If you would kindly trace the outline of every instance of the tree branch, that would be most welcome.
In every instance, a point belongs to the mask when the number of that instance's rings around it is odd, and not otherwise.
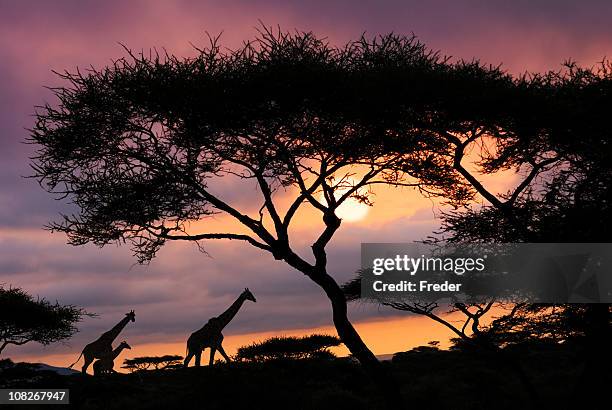
[[[384,302],[381,304],[392,307],[399,310],[403,310],[422,315],[426,316],[450,329],[450,330],[461,338],[469,341],[469,337],[462,331],[461,331],[449,322],[443,319],[437,315],[433,313],[433,309],[437,308],[439,306],[435,304],[430,308],[422,308],[417,304],[411,305],[406,303]]]
[[[6,346],[10,344],[20,346],[32,341],[32,339],[25,339],[20,341],[10,340],[5,340],[1,346],[0,347],[0,353],[3,351]]]
[[[261,190],[264,197],[264,203],[267,210],[274,224],[275,230],[277,235],[277,239],[285,242],[288,240],[287,235],[287,231],[286,227],[281,220],[279,215],[274,205],[272,198],[272,191],[269,185],[265,179],[262,173],[258,170],[255,174],[257,180]]]
[[[476,190],[476,191],[486,199],[494,206],[499,209],[505,209],[503,203],[493,194],[486,189],[468,170],[464,168],[461,162],[464,156],[464,152],[466,145],[473,141],[474,134],[464,142],[463,142],[456,136],[446,131],[443,131],[444,136],[455,146],[453,166]]]
[[[220,233],[210,233],[190,235],[170,235],[163,232],[155,235],[161,238],[169,240],[181,240],[194,241],[212,239],[222,239],[237,240],[246,241],[258,248],[272,252],[272,248],[269,246],[256,240],[250,236],[242,234]]]
[[[506,202],[508,204],[514,204],[524,189],[526,189],[533,180],[546,166],[551,164],[559,160],[559,156],[545,160],[541,161],[540,163],[536,163],[532,164],[532,170],[527,176],[516,188],[511,196]]]
[[[183,172],[171,163],[167,162],[167,157],[158,158],[167,166],[163,169],[157,165],[147,157],[130,151],[126,153],[136,160],[141,161],[149,166],[153,169],[157,169],[161,172],[169,172],[196,190],[205,200],[209,202],[218,209],[227,213],[236,219],[248,228],[267,244],[271,246],[275,241],[275,239],[260,222],[242,213],[206,190],[202,185],[191,176]]]

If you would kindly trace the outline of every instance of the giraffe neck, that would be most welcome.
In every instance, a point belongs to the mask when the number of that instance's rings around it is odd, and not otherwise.
[[[112,359],[114,360],[121,352],[124,348],[124,346],[120,346],[122,345],[119,346],[113,350],[112,355]]]
[[[116,325],[110,330],[103,335],[111,342],[115,339],[127,324],[130,320],[127,316],[123,319]]]
[[[220,315],[216,318],[220,321],[219,322],[220,329],[223,329],[235,316],[241,307],[245,300],[242,293],[231,306],[225,311]]]

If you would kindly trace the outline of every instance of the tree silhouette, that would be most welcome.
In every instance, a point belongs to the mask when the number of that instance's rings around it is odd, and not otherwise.
[[[612,172],[607,113],[612,105],[612,63],[604,61],[594,68],[582,68],[571,62],[567,63],[563,71],[534,76],[534,87],[542,96],[530,122],[537,124],[543,138],[533,141],[523,135],[520,146],[515,153],[506,152],[506,158],[517,158],[519,153],[547,153],[561,160],[535,184],[528,186],[523,195],[518,197],[512,207],[505,210],[493,203],[480,209],[470,209],[466,212],[450,212],[443,217],[443,231],[448,241],[537,242],[608,242],[608,233],[611,226]],[[601,303],[578,305],[518,305],[510,314],[495,321],[486,332],[499,343],[516,343],[517,339],[566,340],[577,338],[585,341],[584,349],[586,364],[574,394],[573,404],[583,406],[603,395],[609,380],[605,370],[611,362],[608,348],[610,343],[612,318],[609,305]],[[510,212],[514,218],[506,217]]]
[[[255,362],[284,359],[302,359],[331,358],[336,357],[327,349],[334,346],[339,346],[342,342],[335,336],[314,334],[309,336],[299,337],[276,337],[270,338],[262,342],[240,347],[236,355],[236,359]]]
[[[0,353],[9,345],[21,345],[31,342],[35,342],[46,345],[69,338],[78,331],[75,324],[82,320],[83,316],[91,315],[82,309],[69,305],[53,304],[44,299],[35,299],[20,288],[6,288],[0,285]]]
[[[588,313],[591,307],[587,304],[569,304],[565,305],[517,303],[481,330],[491,342],[498,346],[503,347],[518,345],[530,342],[539,342],[556,344],[567,343],[575,344],[583,342],[589,330]],[[612,314],[607,318],[612,321]]]
[[[516,91],[507,95],[508,99],[492,106],[485,112],[478,103],[478,94],[470,93],[470,102],[463,111],[453,108],[445,98],[441,106],[450,107],[449,112],[462,115],[463,119],[459,126],[450,121],[436,121],[439,127],[430,131],[448,144],[447,156],[451,158],[453,170],[460,174],[464,183],[485,202],[444,212],[441,233],[433,241],[464,242],[608,242],[612,177],[612,150],[609,143],[608,111],[612,106],[612,63],[605,61],[593,68],[582,68],[571,62],[566,63],[561,71],[526,75],[511,79]],[[585,373],[599,375],[610,357],[606,348],[610,340],[610,309],[605,303],[580,306],[518,305],[486,329],[487,340],[497,346],[522,340],[583,334],[590,340]],[[513,169],[520,176],[514,188],[498,195],[481,182],[483,176]],[[428,316],[448,327],[465,342],[466,338],[431,310],[431,305],[397,304],[396,308]],[[594,386],[604,386],[600,377],[598,382],[586,382]],[[359,282],[354,282],[346,289],[354,291]],[[475,306],[476,311],[486,311],[485,306]],[[473,319],[471,327],[478,329],[477,321]],[[479,333],[472,328],[472,335]]]
[[[492,297],[489,301],[478,303],[465,303],[441,304],[434,302],[409,300],[405,301],[397,300],[377,303],[397,310],[424,316],[429,318],[450,330],[454,337],[453,339],[455,346],[460,346],[486,360],[494,363],[504,371],[509,370],[517,376],[535,407],[541,406],[541,399],[533,383],[515,357],[500,348],[505,347],[500,341],[501,335],[512,334],[521,326],[515,321],[507,321],[503,332],[498,331],[492,332],[491,327],[482,323],[485,316],[494,308],[510,309],[510,313],[503,317],[514,317],[519,305],[512,308],[507,307],[512,304],[496,302]],[[361,299],[361,276],[364,272],[358,271],[356,277],[346,283],[342,287],[347,299],[351,301],[357,301]],[[461,319],[449,319],[444,316],[458,312],[462,315]],[[494,332],[498,337],[491,337]]]
[[[609,231],[612,224],[610,203],[612,199],[612,149],[609,143],[607,113],[612,105],[612,64],[607,60],[597,67],[586,69],[569,62],[564,71],[534,77],[535,84],[546,96],[541,105],[534,113],[534,121],[543,131],[544,137],[536,143],[525,137],[518,152],[545,152],[562,160],[536,184],[529,187],[515,202],[512,207],[504,210],[494,204],[465,212],[450,212],[443,217],[443,230],[448,241],[538,242],[609,242]],[[521,305],[508,316],[499,319],[487,330],[490,336],[498,339],[498,343],[515,343],[517,339],[583,339],[586,364],[573,398],[574,404],[583,406],[605,393],[609,378],[605,371],[612,362],[608,348],[612,337],[612,318],[610,306],[602,303],[578,305]],[[514,221],[504,216],[509,213],[514,214]],[[512,153],[506,153],[507,158],[518,157]]]
[[[147,370],[152,367],[156,370],[162,370],[177,367],[182,364],[183,357],[178,355],[165,355],[163,356],[150,356],[138,357],[131,359],[125,359],[122,367],[131,371],[131,372],[139,370]]]
[[[434,131],[441,127],[450,133],[452,123],[463,129],[460,111],[468,107],[487,112],[494,102],[521,92],[502,71],[473,62],[452,63],[427,49],[413,38],[390,35],[370,40],[363,38],[338,49],[308,33],[286,34],[263,31],[260,37],[234,51],[222,52],[215,39],[194,58],[180,59],[171,55],[141,54],[118,60],[110,67],[60,75],[70,85],[53,89],[60,105],[39,107],[30,140],[39,147],[32,164],[40,184],[49,191],[72,200],[79,212],[51,225],[49,229],[66,233],[72,245],[130,242],[139,262],[148,262],[166,242],[226,239],[246,242],[289,264],[320,286],[331,302],[334,324],[342,341],[373,377],[385,386],[382,367],[348,320],[345,296],[327,268],[327,246],[342,223],[335,210],[351,197],[371,205],[369,189],[377,184],[415,187],[427,195],[443,195],[455,205],[472,199],[466,185],[453,170],[452,150]],[[290,225],[300,208],[312,207],[321,216],[321,233],[311,246],[313,262],[290,246]],[[262,206],[245,211],[212,187],[216,179],[242,182],[242,189],[257,186]],[[244,227],[232,232],[195,231],[188,226],[191,221],[204,220],[197,228],[205,229],[207,217],[225,213]],[[280,192],[291,197],[285,210],[275,200]]]

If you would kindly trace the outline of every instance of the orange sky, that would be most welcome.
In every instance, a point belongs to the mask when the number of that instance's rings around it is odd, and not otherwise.
[[[363,339],[376,355],[385,355],[408,350],[416,346],[426,345],[429,341],[440,341],[440,348],[446,348],[450,345],[449,338],[454,336],[450,330],[426,317],[406,316],[377,321],[368,321],[356,323],[356,327]],[[272,331],[225,336],[223,345],[228,355],[233,356],[239,347],[264,340],[274,336],[301,336],[314,333],[335,334],[335,329],[330,326],[304,329],[290,329],[283,331]],[[173,354],[184,356],[186,347],[184,339],[163,343],[156,343],[132,345],[132,350],[124,351],[119,358],[118,363],[127,358]],[[60,367],[66,366],[76,360],[75,352],[60,354],[48,354],[42,353],[29,356],[20,355],[19,360],[34,362],[41,362]],[[461,320],[463,316],[457,313],[450,315],[443,315],[444,318],[454,323]],[[348,350],[343,346],[332,349],[337,355],[342,356],[349,354]],[[203,364],[208,364],[208,349],[203,356]],[[82,364],[82,361],[74,367],[78,370]],[[223,359],[217,352],[216,359]]]

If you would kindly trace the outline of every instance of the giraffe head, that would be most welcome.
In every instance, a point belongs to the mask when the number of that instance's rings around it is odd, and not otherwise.
[[[135,322],[135,314],[134,310],[132,310],[128,313],[126,313],[126,317],[128,317],[128,318],[131,322]]]
[[[131,349],[131,347],[126,341],[122,341],[119,346],[119,348],[128,349],[132,350]]]
[[[246,299],[244,300],[249,300],[253,302],[256,302],[256,298],[254,296],[248,288],[245,288],[245,289],[242,295]]]

